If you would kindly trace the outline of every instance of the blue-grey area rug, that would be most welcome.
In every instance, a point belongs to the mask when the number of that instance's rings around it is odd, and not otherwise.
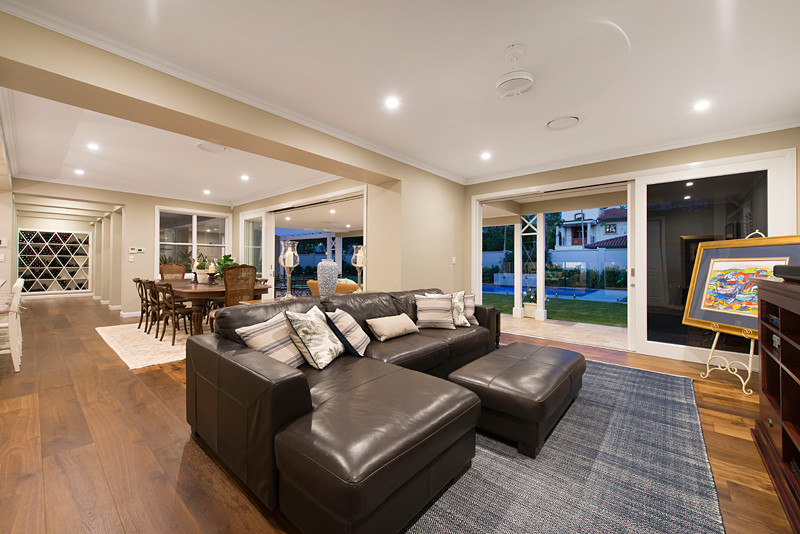
[[[442,493],[408,528],[412,533],[638,533],[724,533],[718,498],[707,456],[691,379],[589,361],[581,392],[546,442],[536,460],[522,456],[510,445],[479,435],[476,454],[471,469]]]

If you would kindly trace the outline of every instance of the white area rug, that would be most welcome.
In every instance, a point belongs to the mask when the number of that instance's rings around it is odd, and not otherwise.
[[[102,327],[97,327],[96,330],[103,339],[131,369],[157,365],[185,359],[185,341],[189,337],[182,329],[178,330],[174,346],[171,345],[172,337],[171,324],[161,342],[155,336],[155,326],[149,335],[144,333],[144,325],[138,329],[136,323],[122,325]]]

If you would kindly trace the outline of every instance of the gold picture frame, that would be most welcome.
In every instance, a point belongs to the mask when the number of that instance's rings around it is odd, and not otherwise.
[[[746,337],[753,339],[758,336],[757,289],[753,277],[772,276],[773,265],[800,264],[800,235],[713,241],[699,243],[683,316],[683,324]]]

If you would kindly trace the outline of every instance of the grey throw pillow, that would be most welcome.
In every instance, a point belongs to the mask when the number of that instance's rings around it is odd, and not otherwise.
[[[311,366],[317,369],[323,369],[344,352],[344,346],[328,326],[324,313],[315,306],[305,314],[288,311],[284,312],[285,320],[289,330],[289,334],[296,347]]]

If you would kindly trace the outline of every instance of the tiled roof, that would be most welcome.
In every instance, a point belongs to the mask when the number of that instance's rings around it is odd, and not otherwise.
[[[627,235],[612,238],[599,241],[585,245],[585,248],[627,248]]]
[[[623,208],[610,208],[603,211],[599,216],[597,220],[600,221],[627,220],[627,209]]]

